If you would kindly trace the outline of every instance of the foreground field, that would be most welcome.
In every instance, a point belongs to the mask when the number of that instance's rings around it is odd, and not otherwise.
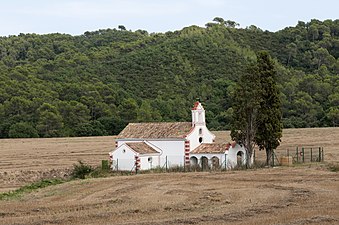
[[[44,188],[26,195],[21,198],[0,202],[0,224],[192,224],[320,224],[339,224],[339,177],[337,172],[330,172],[324,164],[315,163],[300,166],[241,171],[185,173],[144,174],[74,181]],[[67,176],[73,164],[80,160],[93,165],[98,165],[102,159],[107,159],[108,153],[114,146],[114,137],[90,137],[84,138],[22,139],[0,139],[0,192],[10,190],[39,179]],[[324,147],[326,162],[339,163],[339,128],[315,128],[311,129],[284,129],[282,144],[278,151],[283,151],[300,146]],[[218,142],[230,141],[229,131],[215,132]],[[264,158],[264,152],[259,152],[257,158]]]
[[[31,139],[0,139],[0,192],[10,190],[31,182],[44,178],[58,177],[67,176],[70,169],[79,159],[91,165],[99,165],[102,159],[108,159],[108,152],[114,148],[114,136],[107,136],[105,137],[91,137],[69,138]],[[283,132],[282,144],[277,151],[284,151],[287,149],[295,149],[296,146],[303,146],[324,147],[326,162],[339,162],[339,128],[308,128],[306,129],[285,129]],[[216,142],[220,143],[230,141],[229,131],[216,131]],[[258,158],[264,159],[264,152],[257,152]]]
[[[37,192],[25,195],[21,200],[2,201],[0,205],[0,224],[145,224],[274,224],[339,224],[339,179],[338,174],[314,165],[312,167],[276,168],[247,171],[233,171],[214,173],[205,172],[195,173],[176,173],[146,174],[74,181],[42,189]]]

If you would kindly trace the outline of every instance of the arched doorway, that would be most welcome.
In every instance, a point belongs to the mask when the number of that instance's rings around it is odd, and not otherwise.
[[[220,165],[219,158],[215,156],[214,155],[211,159],[212,163],[212,168],[214,169],[218,169]]]
[[[244,155],[242,151],[239,151],[237,154],[237,166],[242,166],[244,163]]]
[[[201,164],[202,170],[205,170],[209,169],[208,160],[208,158],[204,156],[202,156],[200,160],[201,160]]]
[[[198,161],[197,157],[193,156],[191,157],[190,158],[190,165],[193,166],[197,166],[198,162]]]

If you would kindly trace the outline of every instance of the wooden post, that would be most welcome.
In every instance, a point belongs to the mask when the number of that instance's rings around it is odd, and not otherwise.
[[[311,157],[310,161],[312,162],[313,161],[312,156],[312,147],[310,150]]]
[[[272,157],[271,155],[272,159],[272,167],[274,167],[274,151],[272,151]]]
[[[166,158],[166,173],[168,170],[168,166],[167,155]]]
[[[296,149],[297,163],[299,162],[299,157],[298,146]]]
[[[324,151],[322,146],[322,161],[324,161]]]
[[[302,161],[304,164],[304,147],[302,147]]]
[[[319,147],[319,156],[318,161],[321,162],[321,147]]]
[[[185,162],[186,158],[184,155],[184,172],[186,172],[186,160]]]

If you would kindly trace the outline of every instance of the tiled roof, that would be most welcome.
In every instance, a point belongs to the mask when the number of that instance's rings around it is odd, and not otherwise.
[[[203,144],[202,144],[196,148],[191,152],[189,152],[194,154],[205,153],[225,153],[228,147],[228,144],[225,143],[221,144],[212,143],[208,144],[209,143],[205,143]]]
[[[192,127],[192,122],[162,122],[160,123],[130,123],[122,130],[118,136],[118,139],[130,138],[145,139],[149,139],[170,138],[183,138],[187,134],[188,134]]]
[[[127,145],[131,148],[136,152],[142,154],[148,154],[155,153],[159,153],[159,152],[155,150],[155,149],[148,145],[144,142],[132,142],[130,143],[126,143],[126,145]]]

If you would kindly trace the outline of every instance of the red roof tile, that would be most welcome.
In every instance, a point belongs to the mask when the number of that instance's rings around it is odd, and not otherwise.
[[[148,145],[144,142],[133,142],[129,143],[126,143],[126,145],[127,145],[131,148],[136,152],[142,154],[146,154],[159,153],[159,152],[155,150],[155,149]]]
[[[202,144],[193,150],[191,153],[195,154],[204,153],[225,153],[225,150],[226,152],[228,146],[227,145],[226,143],[220,144],[213,143],[207,144],[209,143],[206,143]]]
[[[118,139],[132,138],[141,139],[149,139],[172,138],[182,138],[189,133],[192,127],[192,122],[162,122],[160,123],[130,123],[122,130],[118,136]]]

